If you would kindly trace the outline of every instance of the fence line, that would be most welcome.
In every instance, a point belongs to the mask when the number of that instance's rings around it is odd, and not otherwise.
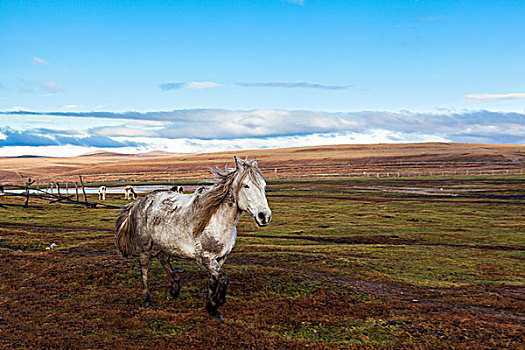
[[[495,176],[524,175],[524,168],[492,169],[461,169],[437,170],[433,169],[417,171],[387,170],[360,171],[327,173],[331,167],[323,167],[324,173],[308,172],[279,173],[279,168],[263,168],[268,180],[294,180],[308,178],[393,178],[466,176]],[[51,203],[61,202],[71,204],[78,204],[93,208],[100,206],[109,208],[114,206],[93,202],[89,203],[86,195],[83,178],[79,175],[80,184],[73,180],[75,188],[75,194],[69,195],[69,181],[58,181],[59,176],[43,180],[27,178],[23,180],[19,179],[14,183],[8,184],[0,180],[0,195],[24,197],[25,201],[24,207],[28,207],[30,197],[46,199]],[[209,173],[201,169],[192,171],[192,177],[179,177],[172,173],[164,173],[152,178],[151,173],[126,173],[136,178],[132,179],[117,180],[124,183],[131,183],[136,181],[173,183],[200,180],[204,182],[209,178]],[[5,192],[7,187],[23,189],[25,193],[16,194]],[[94,177],[93,182],[104,182],[99,178],[103,175],[86,175],[84,178]],[[65,184],[66,196],[60,194],[60,183]],[[79,201],[79,184],[82,189],[84,200]],[[301,169],[301,167],[290,167],[286,169]],[[114,177],[122,176],[122,174],[110,174]],[[45,185],[44,189],[40,189],[40,183]],[[311,168],[317,168],[308,166],[302,169]],[[56,194],[52,193],[56,186]],[[35,189],[37,193],[29,193]],[[76,195],[76,200],[72,198]],[[67,175],[68,179],[72,177]]]
[[[21,197],[25,199],[23,207],[27,208],[30,206],[29,201],[32,198],[44,200],[48,200],[50,204],[53,203],[72,204],[85,206],[89,208],[103,207],[106,208],[118,209],[121,207],[97,202],[89,202],[84,190],[84,201],[79,201],[78,194],[77,192],[76,200],[73,199],[74,195],[68,195],[64,196],[60,194],[59,183],[57,183],[57,194],[53,194],[47,187],[45,190],[38,189],[36,185],[32,186],[35,180],[28,179],[25,186],[10,185],[8,187],[25,191],[21,193],[12,193],[5,190],[5,186],[1,186],[0,197]],[[17,205],[12,203],[0,203],[0,207],[4,207],[6,205]]]
[[[487,169],[434,169],[414,171],[410,170],[380,169],[376,170],[344,171],[338,167],[316,166],[298,166],[294,167],[273,167],[261,168],[267,179],[297,179],[310,177],[319,178],[338,178],[342,177],[359,178],[388,178],[442,176],[446,177],[453,176],[479,176],[502,175],[523,175],[525,168]],[[206,168],[164,173],[144,172],[128,173],[95,174],[83,175],[84,182],[120,182],[124,183],[143,182],[160,182],[173,183],[200,180],[199,181],[209,180],[211,176]],[[73,175],[60,175],[49,178],[35,178],[37,182],[30,187],[39,189],[43,185],[43,192],[53,194],[54,191],[59,190],[60,183],[65,186],[66,194],[69,194],[69,183],[74,184],[76,192],[78,191],[77,182],[71,180]],[[0,179],[0,184],[4,186],[20,186],[25,188],[27,179]],[[298,170],[318,170],[324,171],[300,171]],[[292,174],[289,170],[296,170]]]

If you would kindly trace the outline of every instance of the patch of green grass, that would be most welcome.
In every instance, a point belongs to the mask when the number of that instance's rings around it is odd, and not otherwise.
[[[338,343],[342,345],[346,343],[361,345],[384,346],[392,344],[394,338],[398,331],[399,326],[393,325],[389,325],[381,319],[378,320],[369,318],[370,319],[342,322],[303,321],[294,330],[284,330],[282,334],[285,337],[289,337],[301,339],[313,342],[325,342],[334,344]]]
[[[185,334],[189,332],[193,327],[185,325],[174,324],[170,324],[167,320],[154,320],[148,323],[148,330],[153,334],[157,336],[173,336]]]
[[[29,202],[40,207],[7,206],[0,209],[3,223],[19,223],[20,227],[0,226],[0,256],[9,268],[1,271],[9,297],[9,323],[0,325],[8,328],[9,347],[34,329],[36,344],[43,348],[52,346],[40,334],[67,334],[64,339],[75,339],[74,343],[91,339],[90,347],[109,347],[125,340],[136,348],[177,344],[183,347],[224,344],[226,339],[238,341],[239,347],[277,347],[299,348],[309,344],[312,348],[477,348],[485,346],[496,348],[517,348],[523,328],[518,323],[525,280],[525,200],[525,177],[483,177],[399,179],[305,179],[298,181],[269,181],[269,201],[273,214],[272,224],[261,229],[246,214],[238,223],[238,243],[223,267],[230,280],[227,302],[221,310],[227,319],[224,323],[211,323],[204,309],[207,275],[193,260],[172,259],[173,268],[186,270],[181,275],[181,295],[174,301],[169,294],[166,273],[156,258],[150,268],[150,290],[156,305],[150,309],[141,309],[141,278],[136,259],[123,259],[115,252],[113,227],[119,210],[57,204],[36,200]],[[390,191],[395,189],[412,188],[442,188],[458,196],[429,196],[424,194]],[[107,204],[122,205],[128,202],[119,197],[108,196]],[[21,204],[21,198],[0,198],[1,203]],[[68,227],[79,230],[43,229],[37,226]],[[58,245],[55,249],[46,250],[52,242]],[[12,247],[21,247],[24,253],[15,252]],[[82,318],[77,325],[70,320]]]

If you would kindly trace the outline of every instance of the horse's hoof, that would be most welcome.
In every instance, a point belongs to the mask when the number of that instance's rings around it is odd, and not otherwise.
[[[175,289],[171,288],[170,287],[169,292],[170,294],[173,299],[177,299],[180,293],[180,288]]]
[[[154,307],[153,306],[153,302],[151,301],[144,301],[141,305],[141,307],[146,308]]]
[[[209,312],[210,317],[213,318],[218,319],[222,321],[225,319],[223,317],[218,310],[214,310],[214,311]]]

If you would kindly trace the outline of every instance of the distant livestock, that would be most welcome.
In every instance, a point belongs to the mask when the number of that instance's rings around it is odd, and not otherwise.
[[[105,200],[106,198],[106,186],[100,186],[98,190],[98,194],[99,200]]]
[[[137,196],[135,191],[134,191],[133,187],[128,185],[129,186],[126,186],[124,190],[125,190],[125,199],[136,199]]]
[[[170,191],[181,193],[183,193],[183,191],[184,191],[182,186],[175,186],[171,187]]]

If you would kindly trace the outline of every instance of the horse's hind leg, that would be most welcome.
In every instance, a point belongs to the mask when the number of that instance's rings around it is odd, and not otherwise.
[[[143,307],[149,307],[153,306],[153,301],[149,292],[148,283],[148,274],[149,266],[151,258],[151,251],[143,251],[139,253],[139,264],[140,262],[142,281],[143,289],[142,293],[143,297],[143,301],[141,305]]]
[[[180,290],[180,278],[176,271],[172,267],[170,263],[170,256],[166,252],[160,251],[157,256],[162,265],[166,271],[170,284],[169,292],[171,296],[175,299],[179,296]]]

